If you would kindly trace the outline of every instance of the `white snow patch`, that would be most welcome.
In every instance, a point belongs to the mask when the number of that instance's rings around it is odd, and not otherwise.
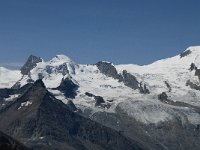
[[[15,94],[13,95],[8,96],[10,97],[3,99],[6,101],[12,101],[19,97],[21,95],[19,94]]]
[[[43,137],[39,137],[40,140],[43,140],[45,138]]]
[[[22,105],[17,109],[19,110],[23,107],[29,107],[27,106],[32,105],[32,102],[31,101],[27,101],[20,104]]]
[[[65,97],[63,93],[58,90],[47,89],[49,90],[48,91],[52,93],[55,97],[56,99],[60,100],[64,103],[67,104],[68,103],[68,99]]]

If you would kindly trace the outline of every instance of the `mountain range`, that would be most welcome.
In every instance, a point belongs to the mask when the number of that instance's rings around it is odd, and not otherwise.
[[[10,70],[0,66],[0,131],[16,139],[28,147],[35,150],[46,149],[57,149],[62,150],[66,149],[89,150],[130,150],[186,150],[191,149],[196,150],[200,149],[200,61],[200,46],[195,46],[188,48],[180,54],[170,58],[160,60],[148,65],[141,66],[132,64],[122,65],[114,65],[112,62],[102,61],[92,64],[78,64],[64,55],[58,55],[48,61],[46,61],[39,57],[31,55],[20,70]]]

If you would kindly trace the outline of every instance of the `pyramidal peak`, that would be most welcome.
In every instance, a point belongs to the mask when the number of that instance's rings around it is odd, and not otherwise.
[[[21,69],[21,73],[24,75],[28,75],[31,70],[38,65],[37,64],[37,63],[42,62],[44,61],[39,57],[31,55],[30,55],[28,59],[24,65]]]

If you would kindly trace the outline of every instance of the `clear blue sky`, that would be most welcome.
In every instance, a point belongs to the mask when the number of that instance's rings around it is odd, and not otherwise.
[[[200,45],[200,0],[0,0],[0,64],[11,63],[20,63],[25,61],[30,54],[39,56],[47,60],[57,54],[66,54],[78,63],[94,63],[100,60],[106,60],[114,62],[116,64],[132,63],[144,65],[159,59],[172,56],[181,52],[190,45]]]

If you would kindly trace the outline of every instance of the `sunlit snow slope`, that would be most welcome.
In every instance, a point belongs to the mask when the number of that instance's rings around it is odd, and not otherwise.
[[[119,72],[125,69],[127,70],[136,76],[138,80],[145,81],[148,85],[152,93],[158,94],[162,92],[168,92],[169,89],[166,85],[165,81],[169,84],[172,90],[169,93],[170,96],[172,96],[175,101],[177,98],[180,100],[189,102],[194,101],[192,102],[200,106],[200,101],[197,99],[193,99],[196,97],[191,97],[191,94],[195,96],[200,96],[200,92],[195,90],[192,90],[189,86],[185,86],[188,79],[199,85],[199,81],[197,76],[195,76],[195,70],[191,71],[190,72],[190,67],[191,63],[194,63],[198,69],[200,66],[200,47],[196,46],[198,47],[190,47],[184,51],[187,52],[191,52],[187,55],[183,57],[179,55],[178,55],[174,57],[161,60],[155,62],[149,65],[142,66],[134,65],[117,65],[116,67]]]

